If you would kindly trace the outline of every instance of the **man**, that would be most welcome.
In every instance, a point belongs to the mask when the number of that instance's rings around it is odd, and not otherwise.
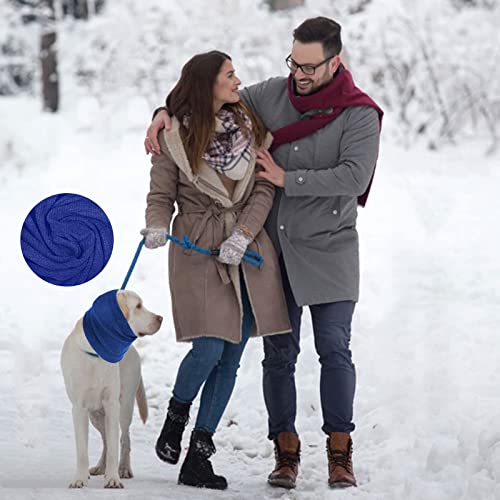
[[[329,468],[329,485],[334,488],[357,485],[352,467],[353,402],[355,389],[355,370],[349,349],[352,317],[359,290],[358,234],[356,230],[357,204],[365,204],[377,160],[382,111],[368,96],[355,87],[350,74],[338,58],[342,48],[340,25],[331,19],[319,17],[304,21],[294,32],[292,51],[286,62],[290,69],[289,78],[274,78],[241,90],[240,96],[257,114],[274,136],[271,152],[259,151],[257,160],[263,170],[257,174],[278,186],[273,207],[266,223],[266,228],[280,257],[283,281],[293,333],[264,338],[263,385],[265,402],[268,414],[269,436],[275,443],[276,466],[268,479],[269,485],[295,488],[300,458],[300,441],[295,427],[296,409],[295,367],[299,350],[302,307],[308,304],[311,312],[315,345],[321,365],[320,390]],[[148,130],[145,146],[148,152],[158,151],[157,134],[161,127],[171,125],[164,110],[156,118]]]

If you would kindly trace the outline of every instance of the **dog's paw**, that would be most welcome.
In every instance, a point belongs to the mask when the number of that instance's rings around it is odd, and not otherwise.
[[[89,470],[89,472],[91,476],[104,475],[105,471],[105,467],[100,465],[96,465],[95,467],[91,467]]]
[[[85,479],[78,478],[74,480],[69,484],[69,488],[82,488],[88,485],[88,481],[89,480]]]
[[[131,467],[127,465],[126,467],[125,465],[119,467],[119,474],[120,478],[127,479],[133,478],[134,477],[133,474]]]
[[[119,478],[112,477],[108,479],[107,478],[104,488],[119,489],[124,488],[123,484],[120,482]]]

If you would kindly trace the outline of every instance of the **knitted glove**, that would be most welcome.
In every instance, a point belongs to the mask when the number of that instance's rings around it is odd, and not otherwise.
[[[233,265],[239,265],[246,250],[252,239],[247,234],[236,228],[229,237],[221,244],[218,260],[223,263]]]
[[[168,230],[164,227],[146,227],[139,232],[145,237],[145,244],[146,248],[152,249],[160,247],[165,245],[167,241],[166,234]]]

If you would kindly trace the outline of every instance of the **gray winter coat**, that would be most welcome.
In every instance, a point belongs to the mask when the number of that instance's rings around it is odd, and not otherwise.
[[[273,153],[274,161],[286,171],[285,187],[277,189],[273,206],[265,226],[278,253],[282,253],[296,303],[300,306],[348,300],[357,301],[359,294],[359,263],[358,236],[356,228],[357,210],[357,197],[364,193],[371,179],[378,154],[379,142],[379,118],[374,108],[364,106],[347,109],[329,124],[318,131],[297,141],[279,146]],[[300,112],[293,107],[287,95],[287,78],[277,77],[244,89],[239,93],[243,99],[258,115],[271,132],[300,119]]]

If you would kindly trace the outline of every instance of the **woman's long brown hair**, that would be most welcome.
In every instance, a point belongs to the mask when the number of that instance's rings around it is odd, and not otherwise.
[[[180,79],[167,97],[166,103],[169,112],[175,116],[181,124],[181,136],[186,153],[192,169],[196,173],[202,160],[202,155],[206,150],[215,132],[215,124],[213,104],[214,98],[214,88],[218,74],[225,60],[231,60],[230,56],[217,50],[195,55],[183,66]],[[249,108],[240,101],[236,103],[227,103],[222,107],[234,111],[236,122],[248,137],[254,136],[256,146],[261,146],[265,136],[265,128],[259,119]],[[240,113],[245,113],[250,119],[252,123],[252,131],[247,128]],[[183,119],[187,115],[189,119],[189,127],[183,126]]]

